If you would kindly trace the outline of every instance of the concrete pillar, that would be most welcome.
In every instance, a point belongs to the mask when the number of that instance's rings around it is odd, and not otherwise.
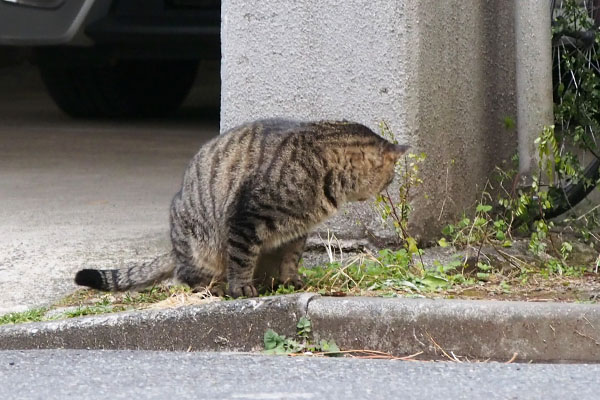
[[[519,0],[515,4],[516,61],[517,103],[518,114],[517,118],[519,169],[523,184],[529,184],[531,180],[531,174],[535,173],[539,159],[534,142],[545,126],[553,125],[552,65],[551,36],[551,1]]]
[[[347,119],[363,123],[377,131],[380,121],[386,121],[401,142],[411,143],[414,151],[425,152],[428,158],[420,170],[424,184],[413,200],[412,233],[429,240],[440,236],[440,227],[458,216],[478,198],[494,167],[514,154],[517,142],[516,133],[505,130],[503,120],[507,117],[515,118],[514,0],[422,0],[418,2],[406,0],[294,0],[251,1],[227,0],[222,3],[222,71],[221,124],[222,131],[248,120],[269,117],[284,117],[302,119]],[[384,240],[394,235],[383,229],[371,206],[364,204],[348,208],[327,225],[343,238]]]
[[[410,83],[413,59],[409,56],[411,49],[416,19],[410,17],[410,1],[395,1],[283,0],[265,1],[227,0],[222,3],[222,92],[221,125],[222,130],[246,121],[266,117],[284,117],[300,119],[350,119],[376,127],[381,120],[386,119],[401,140],[407,141],[413,124],[408,121],[415,107],[410,102],[406,89]]]

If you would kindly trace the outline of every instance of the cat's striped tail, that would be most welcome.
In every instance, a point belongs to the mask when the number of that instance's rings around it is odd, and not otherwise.
[[[158,257],[152,261],[142,264],[120,269],[107,270],[85,269],[78,271],[75,277],[75,283],[82,286],[87,286],[91,288],[106,291],[140,290],[164,280],[172,277],[175,266],[175,256],[173,251]]]

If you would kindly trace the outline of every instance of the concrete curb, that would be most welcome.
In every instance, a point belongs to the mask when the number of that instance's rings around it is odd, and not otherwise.
[[[423,351],[421,358],[438,359],[455,356],[476,359],[509,360],[516,352],[518,361],[555,362],[560,361],[583,362],[600,362],[600,306],[580,304],[412,299],[352,298],[331,298],[308,293],[295,295],[222,302],[171,309],[123,313],[0,327],[0,349],[30,349],[47,348],[178,350],[213,351],[253,351],[262,349],[263,333],[270,328],[283,335],[294,336],[297,319],[306,315],[312,320],[314,339],[334,339],[342,349],[370,349],[405,355]]]
[[[297,321],[304,315],[308,302],[313,295],[309,294],[294,295],[211,303],[199,306],[190,306],[171,309],[138,311],[83,317],[57,321],[24,324],[0,327],[0,350],[15,349],[46,349],[59,348],[82,349],[119,349],[201,351],[254,351],[262,349],[264,332],[270,328],[285,335],[295,335]]]
[[[507,361],[517,353],[516,360],[541,362],[560,361],[585,362],[600,362],[600,306],[586,304],[448,300],[414,299],[349,298],[328,298],[324,297],[310,302],[307,313],[312,322],[316,339],[333,337],[342,349],[371,349],[391,352],[401,355],[413,354],[422,351],[425,358],[443,358],[466,355],[469,359]]]

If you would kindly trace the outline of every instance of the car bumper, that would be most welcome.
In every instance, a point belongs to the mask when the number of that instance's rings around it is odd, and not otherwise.
[[[9,45],[35,46],[40,45],[75,44],[88,44],[89,40],[85,36],[83,30],[84,22],[95,15],[99,17],[105,15],[110,5],[110,0],[66,0],[62,2],[52,2],[55,6],[51,8],[35,7],[35,2],[27,4],[19,4],[12,0],[0,0],[0,44]]]

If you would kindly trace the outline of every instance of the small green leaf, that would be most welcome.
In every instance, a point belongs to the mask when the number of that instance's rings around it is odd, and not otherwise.
[[[304,317],[301,317],[297,324],[297,329],[300,330],[307,332],[310,331],[311,326],[311,322],[308,318]]]
[[[446,225],[442,230],[442,234],[446,236],[450,236],[454,233],[455,229],[456,228],[452,225]]]
[[[514,119],[509,116],[506,116],[504,119],[504,125],[506,130],[511,130],[515,128],[515,123]]]
[[[327,353],[326,356],[339,356],[341,355],[339,347],[336,344],[333,340],[330,341],[322,340],[320,342],[320,348],[322,352]]]
[[[448,286],[449,284],[447,280],[441,277],[433,275],[427,275],[421,279],[421,282],[429,288],[431,289],[435,289]]]
[[[477,212],[488,212],[492,210],[492,206],[484,204],[478,204],[477,208],[476,209]]]
[[[492,268],[489,264],[480,262],[478,262],[477,265],[480,270],[484,271],[488,271],[492,269]]]
[[[398,282],[399,286],[403,286],[407,287],[416,291],[419,291],[418,287],[413,283],[409,281],[405,280],[401,280],[403,281]]]
[[[488,273],[478,272],[477,274],[477,278],[482,281],[488,281],[489,279],[490,274]]]
[[[440,247],[445,248],[449,246],[449,244],[446,240],[445,238],[442,238],[437,242]]]
[[[410,254],[417,254],[420,252],[419,251],[416,240],[415,239],[411,237],[407,237],[406,240],[408,249],[407,249]]]
[[[269,329],[265,332],[264,337],[264,342],[265,350],[270,350],[274,349],[279,345],[283,346],[284,340],[285,342],[285,337],[278,334],[271,329]]]
[[[274,348],[265,350],[265,354],[275,355],[279,355],[288,354],[288,350],[287,352],[283,343],[280,344]]]
[[[474,225],[478,227],[479,227],[483,226],[487,224],[487,220],[484,218],[480,217],[476,217],[474,221]]]

